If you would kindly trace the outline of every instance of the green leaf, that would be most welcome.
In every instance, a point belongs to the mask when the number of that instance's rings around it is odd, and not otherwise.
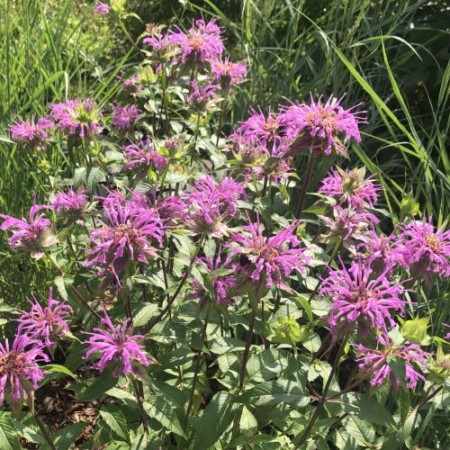
[[[232,396],[227,391],[220,391],[214,395],[206,407],[201,417],[195,426],[196,431],[193,448],[197,450],[206,450],[219,441],[220,437],[230,425],[232,423],[237,406]]]
[[[283,403],[300,407],[304,407],[309,403],[310,397],[305,388],[294,381],[286,380],[275,380],[259,384],[239,396],[236,401],[245,404],[262,406],[276,405]]]
[[[69,450],[87,425],[86,423],[81,422],[75,424],[69,425],[57,431],[53,436],[53,441],[56,446],[58,450]]]
[[[159,422],[163,427],[172,432],[185,439],[187,438],[184,432],[173,407],[163,396],[151,396],[143,405],[145,410],[149,416]]]
[[[146,324],[154,317],[159,314],[159,309],[157,304],[149,303],[145,303],[143,307],[134,315],[133,324],[136,328],[142,326]]]
[[[365,420],[384,426],[394,425],[393,418],[389,411],[379,404],[375,399],[359,394],[350,393],[342,395],[342,399],[345,412],[353,415],[357,415],[360,419]]]
[[[88,190],[90,193],[94,193],[99,182],[105,180],[106,174],[103,170],[97,167],[88,167],[86,171],[86,186]]]
[[[245,405],[242,410],[241,416],[240,418],[239,427],[240,431],[246,433],[250,432],[254,432],[258,430],[258,422],[256,418],[255,417]]]
[[[83,402],[84,401],[91,401],[94,399],[100,399],[106,392],[117,384],[119,378],[114,378],[112,375],[112,369],[106,370],[98,377],[94,379],[90,379],[83,383],[79,383],[70,385],[70,389],[74,391],[78,400]]]
[[[117,405],[109,404],[103,406],[100,410],[100,414],[102,418],[111,430],[120,438],[128,442],[129,442],[129,435],[127,423],[126,419],[119,407]]]
[[[8,413],[0,413],[0,448],[3,450],[20,450],[22,447],[19,441],[16,430],[10,418]]]
[[[43,369],[52,373],[57,373],[65,375],[75,379],[77,378],[75,374],[70,370],[64,366],[59,365],[55,364],[48,364],[44,366],[43,365]]]
[[[429,315],[428,317],[416,318],[412,320],[406,320],[403,324],[401,328],[401,333],[404,338],[409,341],[415,343],[423,345],[429,345],[431,342],[431,337],[427,333],[428,326],[430,319]]]
[[[305,311],[307,316],[310,323],[313,323],[314,319],[313,318],[313,312],[311,306],[308,301],[307,297],[301,295],[293,298],[299,302]]]

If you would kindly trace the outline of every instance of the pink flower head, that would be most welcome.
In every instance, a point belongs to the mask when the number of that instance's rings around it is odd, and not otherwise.
[[[136,74],[125,80],[122,83],[124,88],[134,92],[138,92],[142,87],[140,83],[141,82],[141,78],[140,74]]]
[[[93,332],[87,333],[90,337],[87,343],[89,347],[85,355],[86,359],[93,355],[100,357],[99,361],[94,366],[103,373],[107,365],[113,367],[112,375],[116,378],[122,375],[128,375],[132,374],[139,375],[139,364],[146,367],[151,363],[145,352],[143,344],[145,337],[141,335],[132,335],[128,322],[127,322],[115,328],[108,314],[104,310],[104,318],[100,321],[108,328],[94,328]]]
[[[347,150],[344,144],[351,139],[360,142],[361,138],[359,131],[359,124],[365,121],[361,114],[356,114],[351,111],[359,105],[346,110],[340,105],[343,97],[335,101],[331,96],[324,104],[321,97],[315,102],[311,94],[310,104],[303,103],[299,104],[293,104],[284,110],[280,115],[280,119],[286,129],[286,133],[291,139],[296,141],[291,149],[307,149],[311,148],[316,152],[322,152],[326,155],[330,155],[334,151],[342,155],[347,156]]]
[[[23,121],[10,126],[11,138],[23,145],[27,146],[33,151],[36,147],[43,148],[45,143],[48,139],[48,135],[47,130],[55,127],[54,123],[50,120],[46,118],[39,118],[36,124],[33,120],[27,121]]]
[[[188,217],[186,210],[187,206],[179,196],[169,196],[165,198],[160,198],[155,190],[151,190],[146,199],[147,207],[154,209],[162,221],[165,228],[171,228],[177,226],[181,223],[185,222]]]
[[[63,131],[67,131],[73,135],[77,135],[81,137],[88,137],[91,133],[95,134],[99,133],[102,129],[98,122],[101,116],[101,114],[94,100],[90,99],[76,99],[74,100],[69,100],[65,103],[56,103],[51,106],[51,117]]]
[[[129,105],[123,107],[118,105],[113,107],[112,116],[112,125],[119,131],[128,131],[132,129],[138,121],[140,114],[140,110],[134,105]]]
[[[50,220],[44,218],[43,214],[37,214],[40,210],[48,208],[47,206],[34,204],[31,208],[29,214],[29,220],[19,219],[5,215],[0,216],[4,220],[0,228],[2,231],[12,229],[13,231],[8,243],[11,248],[18,248],[30,253],[32,257],[38,259],[42,257],[46,248],[58,242],[56,237],[52,233]]]
[[[297,222],[293,224],[271,237],[264,236],[262,228],[259,222],[256,223],[250,223],[245,229],[250,235],[242,233],[233,235],[232,240],[233,245],[230,257],[234,255],[243,255],[244,260],[240,265],[241,271],[248,273],[250,279],[254,282],[261,282],[264,280],[266,287],[270,288],[272,285],[287,287],[283,282],[283,278],[289,277],[295,268],[303,272],[310,259],[305,255],[305,248],[300,248],[300,242],[295,235],[295,231],[298,226]]]
[[[333,205],[331,209],[332,213],[332,217],[318,215],[328,229],[328,232],[324,235],[328,239],[341,239],[345,243],[356,239],[363,240],[365,233],[375,225],[379,223],[379,219],[372,214],[365,212],[358,212],[351,209],[344,209],[338,205]]]
[[[247,69],[244,63],[240,62],[236,63],[230,62],[228,58],[224,60],[215,60],[211,61],[211,72],[214,78],[214,82],[219,83],[225,90],[233,86],[233,85],[242,83],[244,81],[247,74]]]
[[[399,242],[398,237],[394,234],[387,236],[378,234],[375,230],[371,229],[372,230],[367,230],[361,238],[362,242],[357,248],[358,252],[363,254],[373,261],[372,267],[376,267],[382,270],[389,268],[393,269],[399,266],[404,268],[408,268],[408,257],[409,253],[407,249]]]
[[[85,267],[100,266],[100,275],[107,275],[112,274],[119,289],[121,272],[126,268],[129,261],[133,260],[146,264],[149,257],[158,257],[153,242],[161,246],[164,234],[164,227],[162,221],[153,210],[138,206],[133,202],[122,201],[121,197],[112,193],[103,199],[103,210],[107,223],[101,221],[101,227],[91,230],[89,241],[93,244],[89,254],[89,260],[84,263]]]
[[[172,45],[172,40],[165,34],[159,32],[159,33],[149,36],[143,39],[143,44],[151,46],[153,49],[153,51],[161,55],[167,53],[171,49]]]
[[[87,203],[88,198],[86,190],[81,188],[76,192],[74,192],[71,186],[68,189],[67,193],[62,191],[56,194],[56,195],[51,201],[52,209],[58,214],[63,213],[67,213],[76,215],[80,215]]]
[[[212,103],[217,97],[216,90],[217,86],[213,84],[202,85],[195,81],[191,81],[191,91],[188,97],[188,102],[190,103],[194,110],[202,112],[208,110]]]
[[[323,180],[319,192],[337,200],[339,204],[343,205],[358,211],[363,211],[367,206],[372,208],[376,205],[378,197],[377,193],[381,188],[373,182],[371,177],[364,179],[365,171],[364,169],[343,170],[337,167],[337,170],[332,170],[330,174]]]
[[[107,15],[110,13],[111,9],[109,5],[100,1],[97,0],[96,6],[93,9],[94,14]]]
[[[217,59],[223,52],[224,48],[221,36],[222,31],[213,18],[207,23],[202,19],[195,21],[187,33],[184,32],[178,28],[177,31],[169,31],[168,37],[171,44],[180,48],[181,56],[181,62],[184,64],[196,62],[201,64],[209,60]]]
[[[380,274],[375,274],[371,266],[372,260],[359,259],[351,263],[348,269],[341,263],[341,269],[330,269],[328,277],[324,279],[320,292],[320,296],[328,296],[332,301],[331,309],[328,320],[332,333],[336,333],[339,323],[349,324],[358,323],[362,332],[366,332],[369,326],[376,330],[387,331],[387,326],[392,327],[396,326],[391,314],[396,311],[402,314],[405,308],[405,302],[399,297],[406,291],[400,284],[392,282],[387,276],[390,270],[389,266]]]
[[[287,143],[279,116],[272,113],[270,109],[266,117],[261,111],[253,110],[251,115],[248,119],[241,123],[234,133],[229,138],[234,142],[249,144],[258,144],[266,148],[271,156],[282,156],[288,149]]]
[[[227,275],[217,275],[211,274],[211,281],[214,292],[214,299],[217,304],[227,306],[231,304],[232,295],[230,291],[236,284],[236,278],[233,274]],[[198,258],[196,262],[202,265],[207,269],[209,273],[213,273],[214,271],[231,269],[230,258],[223,261],[221,249],[218,250],[218,255],[215,259],[207,257]],[[207,302],[210,298],[209,294],[204,289],[194,278],[192,284],[194,288],[194,297],[200,299],[202,303]]]
[[[18,332],[28,336],[32,339],[43,341],[47,348],[54,349],[56,339],[64,335],[69,329],[69,325],[67,321],[73,311],[69,305],[63,302],[53,299],[52,294],[52,289],[50,288],[48,299],[48,303],[46,307],[42,307],[39,303],[36,298],[30,302],[31,306],[31,310],[27,312],[22,311],[22,315],[18,319],[19,325]]]
[[[168,158],[163,156],[155,150],[151,139],[147,137],[145,142],[141,140],[137,143],[133,143],[121,149],[124,151],[125,161],[124,167],[131,171],[147,171],[148,169],[152,169],[158,172],[162,172],[168,165]]]
[[[450,231],[445,231],[435,228],[432,223],[432,217],[427,220],[419,221],[415,221],[402,227],[402,232],[398,235],[399,242],[408,250],[408,256],[407,260],[410,266],[411,275],[415,278],[424,277],[429,283],[434,273],[444,277],[450,277]]]
[[[196,181],[193,190],[186,197],[186,202],[188,206],[188,224],[191,230],[196,234],[205,234],[215,237],[222,237],[227,230],[226,223],[238,215],[237,203],[244,191],[243,186],[230,178],[226,178],[216,185],[213,178],[206,176]]]
[[[50,358],[42,351],[42,342],[33,340],[28,336],[17,334],[11,348],[7,338],[4,343],[0,343],[0,403],[6,399],[10,404],[16,404],[23,400],[29,401],[33,394],[33,389],[36,390],[40,381],[44,378],[44,373],[37,363],[42,362],[48,362]]]
[[[422,351],[418,344],[405,343],[404,345],[397,346],[392,344],[388,338],[382,341],[383,349],[371,349],[360,344],[356,346],[357,350],[356,355],[360,370],[366,372],[370,377],[370,383],[372,387],[382,386],[389,377],[394,388],[398,389],[400,385],[399,380],[391,368],[390,363],[395,363],[394,359],[400,360],[405,367],[406,387],[411,389],[415,388],[419,380],[425,380],[424,376],[416,369],[418,369],[423,373],[427,368],[426,353]]]

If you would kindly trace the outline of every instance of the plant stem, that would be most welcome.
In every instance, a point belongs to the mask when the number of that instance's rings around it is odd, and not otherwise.
[[[304,205],[306,198],[307,190],[311,181],[312,177],[313,170],[316,158],[313,150],[310,150],[310,153],[307,166],[307,169],[301,193],[297,204],[295,217],[299,219],[303,210]]]
[[[299,442],[296,448],[300,448],[306,441],[310,435],[313,429],[314,425],[318,418],[322,410],[327,399],[327,393],[338,368],[340,359],[343,353],[344,349],[349,337],[348,333],[343,339],[340,346],[335,358],[331,371],[329,375],[322,394],[318,401],[317,407],[309,422],[307,427],[304,431],[300,438]]]
[[[162,310],[160,314],[147,324],[143,330],[143,334],[148,333],[156,324],[160,322],[167,312],[170,311],[171,307],[187,280],[191,272],[193,264],[199,253],[204,241],[204,236],[201,236],[198,243],[188,268],[185,272],[175,292],[172,297],[168,301],[166,307]]]
[[[57,450],[57,449],[51,437],[42,421],[39,419],[37,413],[33,414],[33,415],[38,426],[47,442],[52,450]]]
[[[133,386],[133,391],[134,389],[136,399],[138,403],[140,416],[141,416],[142,426],[143,424],[144,433],[146,436],[149,434],[148,419],[145,411],[143,406],[144,402],[143,387],[142,382],[139,380],[134,380],[133,378],[132,382]]]
[[[201,363],[202,351],[198,350],[195,357],[196,358],[194,371],[194,375],[190,392],[189,401],[186,413],[184,420],[184,424],[186,427],[189,422],[189,417],[193,408],[195,393],[196,386],[198,381],[198,377]],[[202,328],[201,337],[202,342],[204,342],[206,337],[206,332],[210,314],[211,310],[211,305],[209,303],[204,323]]]
[[[244,381],[246,369],[246,364],[247,364],[250,351],[250,348],[253,335],[254,326],[256,317],[256,312],[253,308],[250,318],[249,328],[246,335],[246,343],[243,355],[240,371],[238,388],[237,393],[241,391],[244,385]],[[236,438],[239,432],[239,423],[242,412],[242,408],[240,408],[235,417],[233,427],[233,439]]]

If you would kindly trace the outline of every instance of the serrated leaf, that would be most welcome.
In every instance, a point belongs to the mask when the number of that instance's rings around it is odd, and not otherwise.
[[[224,391],[220,391],[214,395],[204,410],[203,414],[195,426],[196,431],[193,448],[197,450],[206,450],[219,441],[220,437],[231,424],[234,418],[234,414],[237,408],[236,404],[233,397],[229,393]]]
[[[55,444],[58,450],[68,450],[73,447],[74,443],[88,424],[82,422],[70,425],[69,425],[57,431],[52,437]]]
[[[95,167],[88,167],[86,171],[86,186],[88,190],[90,193],[94,193],[97,186],[100,181],[104,181],[106,176],[106,174],[101,168]]]
[[[243,407],[239,423],[239,428],[240,432],[248,433],[250,432],[254,432],[258,430],[258,422],[256,418],[255,417],[246,406],[243,406]]]
[[[14,426],[10,417],[8,417],[6,413],[0,413],[0,448],[6,450],[20,450],[22,447],[19,441],[16,430]]]
[[[112,375],[112,370],[105,370],[101,375],[93,380],[87,380],[84,384],[79,383],[70,385],[70,389],[74,391],[78,400],[81,401],[92,401],[92,399],[100,399],[106,392],[117,384],[119,378],[114,378]]]
[[[157,316],[159,312],[159,308],[157,304],[150,303],[146,303],[134,316],[133,320],[133,324],[136,328],[144,325],[148,323],[153,317]]]
[[[359,394],[350,393],[342,395],[342,399],[345,412],[350,414],[357,415],[360,419],[369,421],[380,425],[387,426],[394,424],[393,418],[389,411],[379,404],[375,399]]]
[[[305,406],[309,403],[310,397],[303,387],[294,381],[286,380],[275,380],[259,384],[244,393],[237,398],[236,402],[252,405],[277,405],[281,403],[289,404],[301,407]]]
[[[167,402],[165,398],[161,396],[151,396],[148,401],[144,402],[144,408],[150,418],[152,418],[159,422],[163,427],[172,432],[185,439],[187,438],[184,432],[176,414],[171,404]]]
[[[126,441],[129,442],[128,431],[127,423],[125,417],[118,406],[113,404],[103,405],[99,412],[102,418],[108,426],[117,436]]]

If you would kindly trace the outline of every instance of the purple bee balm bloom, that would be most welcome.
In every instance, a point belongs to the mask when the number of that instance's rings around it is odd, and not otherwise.
[[[43,342],[47,348],[54,349],[56,339],[62,336],[69,331],[69,325],[67,321],[73,311],[69,305],[63,302],[53,299],[52,294],[52,289],[50,288],[48,299],[48,303],[46,307],[42,307],[39,303],[36,298],[30,302],[31,306],[31,310],[27,312],[22,311],[22,315],[18,319],[19,324],[18,333],[22,333],[32,338]]]
[[[45,118],[40,118],[35,124],[34,120],[24,121],[10,126],[11,138],[19,143],[28,147],[33,150],[37,147],[43,148],[45,143],[48,139],[48,135],[47,130],[55,127],[54,123],[50,120]]]
[[[121,197],[110,193],[103,201],[103,210],[107,222],[101,222],[101,227],[91,230],[89,241],[93,244],[89,254],[89,260],[84,263],[85,267],[100,266],[100,275],[107,275],[112,274],[120,289],[120,276],[130,260],[147,263],[149,257],[156,257],[157,253],[152,244],[155,242],[161,246],[164,234],[164,227],[162,221],[153,210],[137,206],[135,202],[121,202]]]
[[[226,178],[217,185],[212,177],[207,176],[196,181],[193,190],[186,197],[186,202],[188,206],[188,213],[189,217],[188,222],[189,227],[194,234],[204,234],[215,237],[222,237],[228,230],[226,223],[238,215],[237,204],[244,192],[244,187],[230,178]]]
[[[182,222],[185,222],[188,216],[186,211],[187,207],[181,198],[175,196],[171,196],[164,198],[159,197],[155,189],[148,193],[148,197],[145,197],[145,205],[155,210],[162,221],[165,228],[172,228],[178,225]],[[133,194],[133,199],[135,198],[135,194]]]
[[[4,220],[0,228],[2,230],[12,229],[13,232],[8,242],[11,248],[18,248],[30,253],[33,258],[40,259],[44,254],[44,249],[58,242],[57,238],[52,234],[50,226],[51,226],[50,220],[44,218],[43,214],[36,215],[40,210],[49,208],[47,206],[34,204],[30,209],[29,218],[29,222],[24,219],[19,219],[5,215],[0,216]]]
[[[359,323],[361,332],[365,333],[369,327],[378,330],[387,331],[386,322],[391,329],[396,325],[391,315],[393,311],[404,313],[405,303],[400,297],[406,290],[399,284],[392,282],[387,276],[390,270],[389,266],[380,274],[375,274],[371,265],[373,261],[360,259],[351,263],[348,269],[341,263],[341,269],[330,270],[327,278],[324,279],[320,292],[320,296],[328,296],[332,301],[332,307],[328,319],[331,330],[334,335],[338,332],[338,325]]]
[[[188,97],[188,101],[193,108],[195,110],[200,112],[208,110],[212,106],[212,102],[217,98],[216,90],[217,86],[213,84],[202,85],[195,81],[191,81],[191,91]]]
[[[389,267],[393,269],[399,266],[404,268],[408,268],[408,258],[409,252],[399,241],[397,235],[391,234],[390,236],[380,235],[374,230],[367,230],[362,237],[362,242],[358,247],[358,252],[366,254],[368,258],[373,259],[372,267],[382,270]]]
[[[322,152],[326,155],[330,155],[334,151],[344,156],[347,156],[347,150],[344,144],[351,139],[360,142],[361,138],[359,131],[359,124],[366,122],[361,114],[351,112],[357,105],[347,110],[340,105],[343,97],[338,100],[333,100],[331,96],[324,104],[320,96],[316,102],[311,95],[310,104],[303,103],[299,104],[293,104],[284,110],[280,115],[280,120],[286,128],[286,132],[289,138],[296,141],[291,147],[293,150],[300,149],[307,149],[311,148],[317,153]]]
[[[184,32],[178,28],[177,31],[169,31],[168,37],[171,44],[179,47],[181,54],[181,62],[184,64],[193,62],[202,63],[207,61],[216,59],[222,54],[224,49],[223,42],[221,35],[222,30],[216,23],[214,18],[207,23],[202,19],[195,21],[187,33]]]
[[[79,100],[78,98],[74,100],[69,100],[65,103],[56,103],[51,106],[51,117],[63,131],[67,131],[71,134],[80,136],[81,137],[86,137],[91,134],[96,134],[100,132],[102,128],[98,123],[101,116],[101,114],[94,100],[90,99]]]
[[[341,239],[345,244],[355,239],[363,240],[365,233],[375,225],[379,223],[379,219],[372,214],[365,212],[358,212],[351,209],[344,209],[338,205],[333,205],[331,209],[333,217],[319,216],[329,230],[324,236],[328,239]]]
[[[241,142],[249,144],[254,143],[261,145],[266,148],[271,156],[281,156],[286,152],[288,148],[286,139],[282,130],[282,125],[279,116],[274,114],[269,110],[267,117],[260,111],[253,110],[251,115],[248,119],[241,123],[235,132],[229,138],[234,142]]]
[[[117,105],[113,107],[112,116],[112,125],[119,131],[128,131],[132,129],[135,125],[139,118],[140,114],[140,110],[134,105],[130,105],[122,107]]]
[[[150,138],[147,138],[145,142],[141,140],[136,144],[136,143],[131,144],[122,148],[124,152],[125,160],[124,167],[131,171],[147,171],[148,169],[152,169],[158,172],[162,172],[168,165],[168,159],[156,151]]]
[[[80,214],[83,210],[86,205],[88,198],[86,189],[80,189],[76,192],[74,192],[72,187],[69,187],[67,193],[63,192],[59,192],[51,201],[52,208],[57,214],[62,213],[69,213]]]
[[[228,58],[224,60],[217,60],[211,61],[211,72],[214,78],[214,82],[221,84],[222,88],[227,89],[236,84],[240,84],[244,81],[247,74],[247,69],[244,63],[241,62],[235,63],[230,62]]]
[[[443,277],[450,277],[450,231],[445,231],[435,228],[432,223],[432,217],[427,220],[419,221],[415,221],[402,227],[402,232],[398,235],[399,243],[407,249],[408,253],[408,262],[410,266],[411,275],[415,278],[424,277],[426,281],[430,283],[433,275],[437,274]]]
[[[41,342],[32,339],[28,336],[17,334],[11,348],[7,338],[4,343],[0,343],[0,402],[7,401],[13,404],[18,403],[22,400],[26,400],[30,404],[29,400],[33,397],[33,390],[38,388],[39,381],[44,377],[44,372],[38,365],[39,362],[48,362],[49,358],[43,351]]]
[[[111,9],[109,5],[100,1],[97,1],[96,5],[93,9],[94,14],[107,15],[110,13]]]
[[[328,177],[323,180],[319,192],[335,199],[341,204],[358,211],[363,211],[367,207],[375,207],[378,197],[377,192],[382,188],[373,182],[371,177],[364,179],[365,171],[364,169],[343,170],[337,167],[337,170],[332,170]]]
[[[141,76],[138,74],[136,74],[131,77],[127,79],[125,79],[122,83],[124,88],[134,92],[138,92],[142,87],[140,83],[141,81]]]
[[[85,355],[86,358],[97,354],[101,357],[94,367],[103,372],[106,366],[113,367],[112,375],[116,378],[122,375],[128,375],[132,374],[139,375],[139,369],[138,364],[145,366],[149,365],[150,361],[145,352],[143,344],[145,337],[141,335],[132,335],[128,322],[115,328],[108,314],[104,310],[104,317],[101,321],[108,329],[94,328],[92,333],[85,333],[91,336],[87,343],[89,347]]]
[[[389,377],[394,388],[398,389],[401,384],[389,365],[389,362],[395,358],[403,361],[406,370],[405,377],[407,382],[406,387],[411,389],[415,388],[419,380],[425,380],[424,376],[417,370],[417,368],[424,372],[427,366],[426,353],[422,351],[418,344],[404,343],[406,345],[396,346],[390,342],[389,338],[385,339],[380,339],[382,342],[383,349],[370,349],[360,344],[356,346],[357,350],[356,354],[360,369],[370,375],[370,385],[374,387],[383,385]]]
[[[245,264],[240,264],[241,270],[249,274],[249,278],[254,282],[260,282],[264,280],[266,287],[276,286],[287,287],[283,282],[283,278],[289,277],[295,269],[303,272],[310,259],[305,254],[305,248],[300,248],[300,242],[295,235],[295,231],[298,227],[298,223],[294,223],[282,231],[271,237],[264,236],[260,223],[251,223],[244,229],[250,233],[250,235],[241,233],[233,235],[232,240],[233,245],[230,257],[234,255],[242,255],[249,262]]]
[[[159,54],[163,54],[169,51],[172,46],[171,39],[167,35],[160,33],[147,37],[143,39],[143,44],[151,46],[153,49],[153,51]]]
[[[229,290],[236,285],[236,277],[231,274],[230,275],[220,276],[211,275],[211,280],[215,297],[215,302],[220,305],[227,306],[231,305],[232,295]],[[205,267],[210,272],[221,270],[231,269],[230,260],[222,261],[222,253],[220,248],[218,254],[215,260],[208,257],[197,258],[197,262]],[[198,282],[195,279],[191,281],[194,288],[194,297],[200,299],[202,304],[210,300],[210,296]]]

